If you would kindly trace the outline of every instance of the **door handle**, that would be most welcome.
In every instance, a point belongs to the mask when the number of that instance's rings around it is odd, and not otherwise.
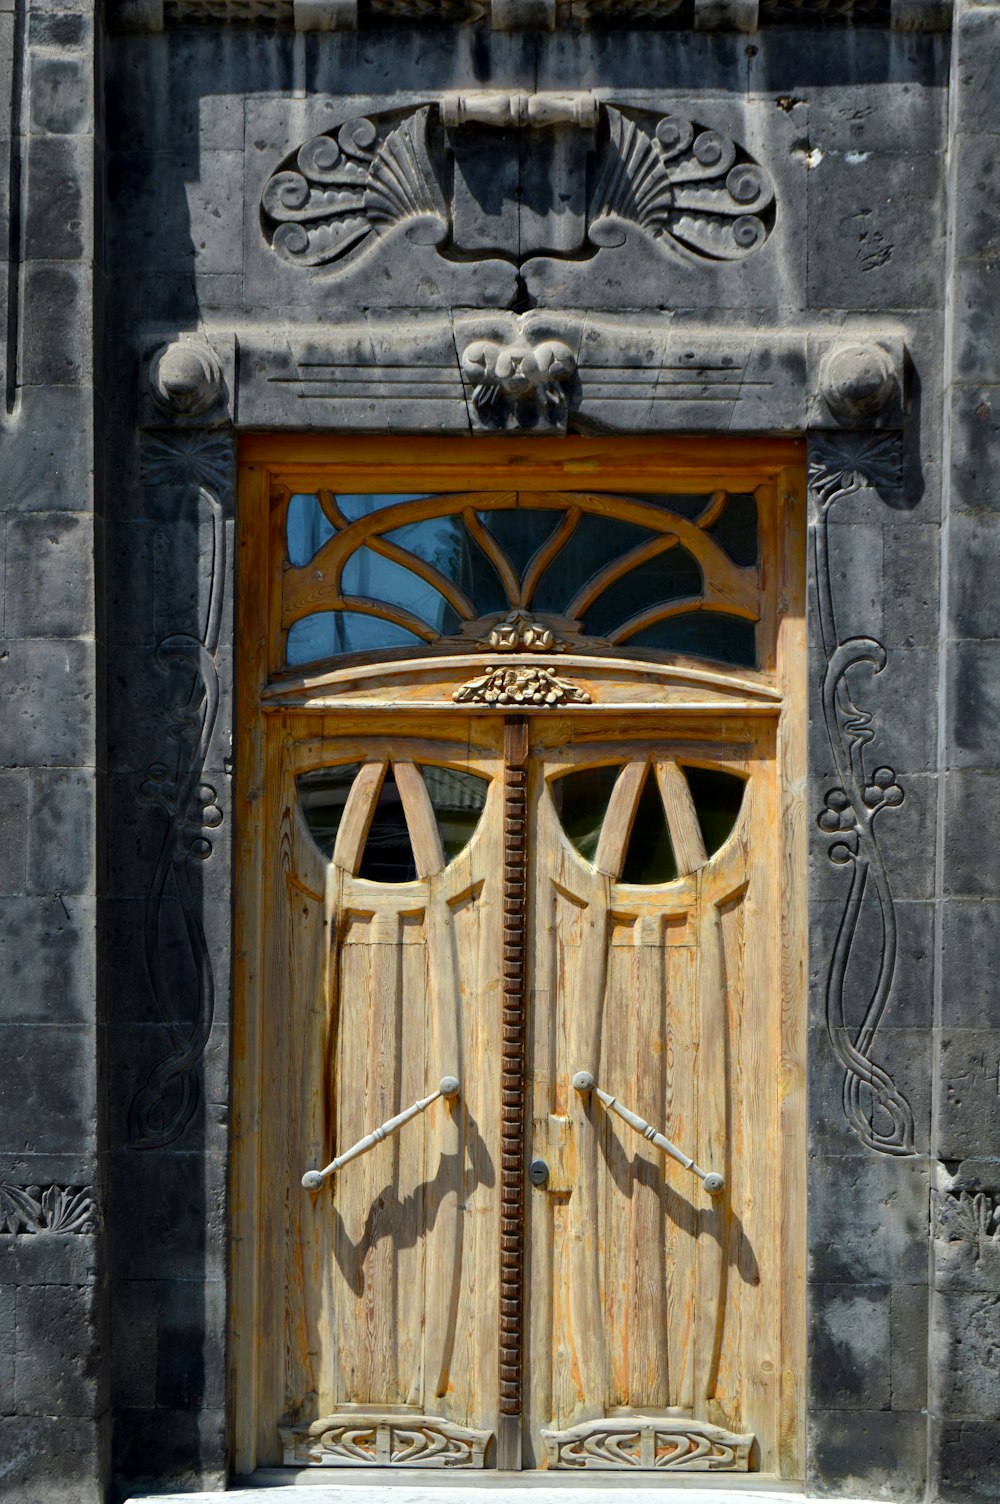
[[[598,1087],[591,1072],[581,1071],[572,1076],[572,1085],[582,1095],[593,1093],[611,1111],[619,1117],[635,1131],[656,1145],[677,1162],[702,1180],[705,1190],[714,1195],[718,1195],[724,1187],[724,1178],[717,1173],[704,1171],[688,1156],[647,1122],[624,1106],[612,1095]]]
[[[321,1170],[307,1170],[302,1177],[302,1186],[309,1190],[318,1190],[327,1178],[333,1175],[349,1162],[363,1155],[376,1145],[397,1132],[406,1124],[423,1112],[434,1102],[441,1098],[453,1099],[459,1095],[460,1085],[458,1079],[452,1076],[443,1076],[436,1091],[424,1098],[420,1099],[370,1132]]]

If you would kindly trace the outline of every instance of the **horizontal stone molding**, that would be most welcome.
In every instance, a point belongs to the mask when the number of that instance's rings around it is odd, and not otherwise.
[[[110,0],[108,18],[111,29],[155,32],[176,26],[223,24],[286,25],[300,31],[353,30],[366,25],[484,25],[496,31],[547,31],[599,26],[664,25],[675,31],[684,0],[369,0],[362,7],[357,0]],[[868,29],[880,26],[900,31],[942,31],[951,29],[954,0],[693,0],[693,29],[748,33],[771,28],[798,29],[864,26]]]
[[[639,324],[610,315],[497,313],[413,316],[333,327],[293,326],[282,332],[240,333],[236,408],[240,426],[447,432],[565,432],[569,426],[614,432],[715,431],[894,430],[903,423],[904,342],[901,334],[881,327],[844,334],[790,329],[726,329],[675,322],[670,315],[652,315]]]

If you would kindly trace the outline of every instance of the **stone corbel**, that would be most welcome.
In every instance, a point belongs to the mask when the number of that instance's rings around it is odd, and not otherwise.
[[[145,378],[140,395],[140,427],[148,428],[169,426],[175,428],[210,428],[231,422],[231,396],[234,388],[235,342],[231,335],[211,344],[200,334],[184,333],[177,336],[155,341],[146,349],[143,360]]]
[[[810,337],[809,346],[811,384],[813,395],[808,425],[809,429],[901,429],[904,419],[904,373],[905,349],[902,337],[893,333],[846,330],[833,337]]]

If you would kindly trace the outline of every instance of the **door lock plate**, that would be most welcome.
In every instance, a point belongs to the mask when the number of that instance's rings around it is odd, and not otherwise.
[[[528,1178],[533,1185],[539,1187],[546,1185],[549,1177],[549,1167],[544,1159],[536,1158],[531,1161],[528,1171]]]

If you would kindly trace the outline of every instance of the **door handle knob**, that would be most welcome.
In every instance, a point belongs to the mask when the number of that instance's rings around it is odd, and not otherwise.
[[[622,1105],[614,1096],[598,1087],[592,1074],[581,1070],[572,1077],[572,1085],[582,1095],[594,1094],[611,1111],[619,1117],[635,1131],[661,1149],[678,1163],[701,1179],[706,1191],[713,1195],[718,1195],[724,1187],[724,1178],[717,1173],[704,1171],[687,1155],[637,1114]]]
[[[318,1190],[327,1178],[333,1175],[349,1162],[363,1155],[376,1145],[394,1134],[438,1099],[443,1098],[452,1099],[458,1096],[461,1087],[457,1077],[443,1076],[436,1091],[424,1098],[420,1099],[370,1132],[321,1170],[307,1170],[302,1177],[302,1186],[309,1190]]]

